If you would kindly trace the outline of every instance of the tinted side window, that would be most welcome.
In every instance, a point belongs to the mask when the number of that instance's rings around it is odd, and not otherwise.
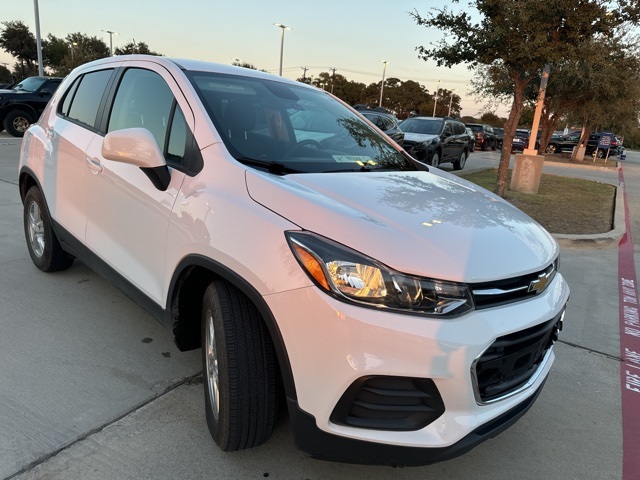
[[[453,124],[454,128],[454,134],[458,135],[466,133],[466,130],[463,124],[457,123],[455,123]]]
[[[102,70],[86,74],[82,77],[75,93],[72,98],[68,113],[69,118],[84,124],[92,128],[95,128],[96,119],[98,108],[108,82],[112,74],[112,70]]]
[[[160,149],[164,150],[171,110],[173,105],[174,98],[172,92],[162,77],[154,72],[142,69],[132,68],[125,72],[118,88],[110,116],[107,132],[128,128],[140,127],[149,130],[155,138]]]
[[[81,78],[78,78],[72,85],[67,92],[59,110],[59,113],[65,116],[68,116],[70,106],[76,91],[80,83]]]
[[[443,134],[448,135],[449,135],[453,134],[452,127],[451,123],[446,123],[444,127]]]
[[[397,128],[394,122],[394,121],[389,118],[385,117],[383,117],[384,126],[384,130],[390,130],[396,128]]]
[[[176,105],[176,107],[171,124],[167,148],[166,158],[168,162],[180,165],[184,164],[184,160],[186,148],[186,143],[188,135],[188,127],[184,116],[179,106]]]
[[[55,92],[61,82],[60,80],[49,80],[42,86],[41,91],[47,90],[51,93]]]

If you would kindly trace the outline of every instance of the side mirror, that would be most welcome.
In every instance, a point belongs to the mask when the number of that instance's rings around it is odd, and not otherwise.
[[[130,128],[111,132],[104,137],[102,148],[102,156],[109,160],[130,164],[142,168],[153,168],[165,166],[166,162],[154,137],[146,128]]]
[[[171,176],[163,155],[153,135],[146,128],[130,128],[109,132],[104,138],[102,146],[102,156],[109,160],[129,164],[141,168],[159,190],[166,190],[171,180]]]

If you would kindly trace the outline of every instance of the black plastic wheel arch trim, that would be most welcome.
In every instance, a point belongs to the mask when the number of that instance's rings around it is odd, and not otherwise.
[[[287,401],[297,401],[297,396],[292,369],[284,340],[274,316],[261,294],[245,279],[229,268],[207,257],[200,255],[189,255],[181,260],[174,272],[169,288],[169,293],[167,300],[166,312],[171,312],[174,301],[174,294],[178,280],[186,269],[194,267],[200,267],[229,282],[245,294],[258,310],[264,321],[271,336],[278,360]],[[167,316],[165,326],[173,331],[175,324],[174,319]]]

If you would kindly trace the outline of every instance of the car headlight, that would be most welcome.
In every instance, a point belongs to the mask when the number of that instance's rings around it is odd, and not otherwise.
[[[397,272],[370,258],[345,246],[309,232],[289,232],[285,234],[294,255],[306,273],[319,288],[338,299],[360,305],[382,309],[388,309],[405,313],[414,313],[439,317],[453,317],[468,312],[474,308],[469,288],[464,284],[414,276]]]

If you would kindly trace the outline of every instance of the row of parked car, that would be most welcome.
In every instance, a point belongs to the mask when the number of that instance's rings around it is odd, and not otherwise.
[[[588,155],[594,155],[600,158],[607,156],[607,149],[609,156],[614,156],[622,154],[624,150],[621,140],[614,135],[608,148],[598,148],[602,133],[591,133],[587,142],[585,153]],[[563,135],[553,134],[545,150],[545,153],[552,154],[567,152],[571,152],[579,143],[581,135],[580,130]],[[528,147],[531,131],[523,129],[517,129],[512,146],[512,151],[521,151]],[[536,148],[539,148],[539,137],[536,142]]]
[[[455,118],[443,117],[412,116],[400,122],[392,115],[380,108],[369,108],[357,106],[362,114],[420,161],[436,166],[445,163],[452,163],[455,170],[462,169],[470,153],[477,149],[485,151],[490,150],[496,150],[501,147],[501,140],[491,126],[483,124],[464,124]]]

